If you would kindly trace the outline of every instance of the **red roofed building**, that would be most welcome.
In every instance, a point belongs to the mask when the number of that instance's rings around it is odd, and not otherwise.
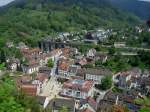
[[[36,77],[36,80],[40,80],[38,81],[43,82],[47,79],[48,79],[48,74],[40,73],[38,73]]]
[[[58,65],[58,74],[64,76],[66,76],[68,74],[69,66],[72,62],[70,59],[66,58],[61,58],[60,60],[59,58]]]
[[[36,85],[40,88],[44,87],[42,86],[44,82],[48,80],[48,75],[43,73],[38,73],[36,77],[35,76],[35,80],[32,81],[32,84]]]
[[[78,64],[82,66],[87,64],[87,59],[83,57],[83,58],[77,61],[77,65]]]
[[[16,80],[16,85],[20,91],[27,95],[32,96],[36,96],[38,94],[39,90],[39,86],[31,83],[32,82],[32,78],[29,76],[23,76],[19,78]]]
[[[26,85],[24,85],[20,86],[21,91],[27,95],[32,96],[36,96],[37,94],[37,89],[38,89],[36,85],[30,84]]]
[[[93,96],[93,85],[94,85],[93,81],[90,81],[86,80],[86,81],[78,79],[73,79],[75,80],[70,80],[64,83],[62,93],[61,91],[61,95],[67,96],[70,97],[78,98],[82,99],[86,99],[88,97]]]

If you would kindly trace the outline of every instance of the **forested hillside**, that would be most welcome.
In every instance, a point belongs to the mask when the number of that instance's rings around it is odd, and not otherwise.
[[[108,0],[111,1],[111,4],[118,7],[122,9],[133,13],[141,18],[145,20],[148,20],[150,17],[150,2],[146,2],[141,0],[142,1],[138,0]]]
[[[46,35],[55,34],[56,32],[69,31],[81,31],[81,29],[92,29],[96,27],[125,27],[129,25],[133,25],[138,24],[140,20],[135,16],[131,15],[131,14],[120,11],[120,10],[113,7],[108,3],[104,0],[16,0],[16,1],[9,5],[5,7],[1,8],[0,19],[0,45],[4,45],[4,42],[12,40],[16,42],[20,41],[20,40],[25,42],[26,43],[35,42],[35,37],[37,41],[37,39]]]

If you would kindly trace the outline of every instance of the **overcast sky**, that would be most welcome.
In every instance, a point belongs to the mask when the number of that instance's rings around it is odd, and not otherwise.
[[[15,1],[13,0],[0,0],[0,6],[2,6],[8,4],[10,2]],[[150,0],[142,0],[145,1],[150,1]]]
[[[145,1],[150,1],[150,0],[142,0]]]
[[[0,6],[2,6],[8,4],[10,2],[15,1],[13,0],[0,0]]]

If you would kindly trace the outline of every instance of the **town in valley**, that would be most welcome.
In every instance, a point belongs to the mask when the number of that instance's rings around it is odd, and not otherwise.
[[[15,44],[12,42],[7,42],[6,47],[7,51],[6,54],[1,54],[1,57],[6,60],[1,65],[1,70],[0,74],[2,78],[8,77],[8,79],[12,78],[15,85],[16,85],[16,89],[26,95],[34,97],[46,112],[50,111],[50,108],[52,112],[56,112],[63,108],[67,110],[67,112],[108,112],[111,110],[115,110],[112,112],[125,112],[124,109],[126,109],[130,112],[136,112],[142,108],[149,108],[150,104],[150,71],[148,68],[149,63],[147,62],[150,57],[150,49],[142,47],[134,47],[126,43],[129,37],[122,36],[119,41],[113,40],[112,36],[113,37],[121,32],[119,31],[113,31],[113,29],[109,29],[105,30],[101,28],[95,30],[78,32],[74,33],[67,32],[59,33],[57,37],[53,37],[49,36],[43,38],[37,43],[37,47],[31,47],[22,42]],[[149,29],[143,29],[139,27],[135,27],[134,31],[138,35],[143,32],[149,32]],[[146,46],[146,42],[141,44],[142,45]],[[11,54],[11,50],[13,53]]]
[[[150,0],[0,0],[0,112],[150,112]]]

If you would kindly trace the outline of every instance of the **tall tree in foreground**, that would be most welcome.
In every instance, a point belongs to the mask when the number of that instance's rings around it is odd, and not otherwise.
[[[42,110],[36,100],[32,97],[26,96],[18,91],[16,87],[15,88],[15,83],[13,79],[9,77],[5,77],[7,76],[0,78],[0,112],[43,112],[40,110]],[[7,73],[6,75],[8,75]]]

